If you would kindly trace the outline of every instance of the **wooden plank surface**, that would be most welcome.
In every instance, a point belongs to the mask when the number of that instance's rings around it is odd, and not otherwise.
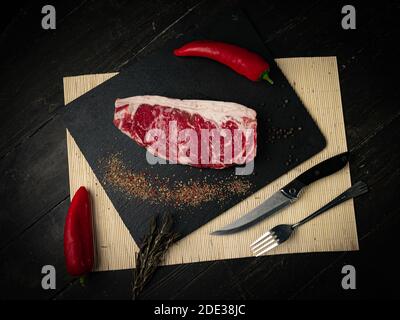
[[[397,1],[388,1],[380,4],[379,8],[366,2],[354,2],[357,12],[357,30],[344,30],[340,27],[342,2],[270,0],[253,2],[229,0],[183,1],[172,1],[162,5],[157,1],[95,1],[74,0],[57,4],[57,30],[43,30],[40,26],[40,13],[43,2],[11,3],[17,10],[7,9],[0,13],[9,23],[1,33],[0,42],[5,49],[0,54],[0,99],[1,109],[0,194],[2,201],[0,212],[0,299],[21,298],[48,299],[102,299],[131,298],[132,270],[92,273],[85,288],[67,274],[64,266],[62,228],[69,202],[68,171],[65,129],[58,113],[64,106],[62,77],[66,75],[91,74],[121,70],[126,63],[147,55],[170,38],[193,29],[195,22],[218,13],[233,3],[243,8],[267,45],[277,57],[337,55],[348,147],[353,155],[350,165],[352,180],[364,179],[370,186],[372,191],[355,201],[360,251],[315,254],[277,255],[259,259],[245,258],[161,267],[142,295],[142,299],[205,299],[222,298],[248,299],[333,298],[338,299],[399,297],[396,288],[400,286],[399,261],[391,258],[398,249],[396,229],[400,228],[398,198],[400,175],[399,129],[400,124],[398,77],[393,39],[399,38],[399,7]],[[42,290],[40,268],[46,264],[53,264],[57,270],[57,290]],[[357,270],[357,290],[341,290],[342,265],[353,264]]]
[[[317,57],[315,58],[294,58],[277,60],[279,65],[320,127],[327,139],[327,146],[323,151],[278,179],[247,199],[178,242],[170,251],[166,259],[166,264],[188,263],[215,260],[249,257],[251,253],[248,245],[268,228],[280,223],[295,222],[322,205],[351,185],[349,167],[331,177],[317,182],[304,193],[302,199],[279,214],[268,219],[248,230],[237,234],[221,237],[208,235],[210,232],[236,219],[256,206],[275,191],[308,168],[333,155],[347,150],[336,57]],[[71,195],[82,185],[86,186],[94,197],[93,203],[96,251],[96,270],[100,271],[131,268],[135,266],[134,255],[138,248],[108,197],[90,168],[71,135],[67,132],[68,157]],[[353,202],[349,201],[302,228],[297,232],[292,240],[271,252],[271,254],[328,251],[345,251],[358,249],[357,235]],[[65,104],[116,74],[107,74],[89,75],[64,78]]]

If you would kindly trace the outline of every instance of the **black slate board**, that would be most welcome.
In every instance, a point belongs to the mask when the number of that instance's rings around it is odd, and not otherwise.
[[[238,178],[251,181],[252,187],[247,194],[239,197],[230,195],[222,202],[208,202],[199,207],[191,207],[177,209],[167,204],[155,205],[141,199],[131,199],[108,184],[103,184],[104,188],[136,242],[140,245],[151,217],[169,212],[173,214],[175,230],[185,236],[241,201],[256,191],[323,149],[326,143],[324,137],[280,70],[245,16],[239,12],[225,14],[206,26],[201,27],[191,33],[170,41],[160,50],[128,66],[118,75],[69,104],[63,117],[66,125],[92,168],[99,181],[103,182],[104,168],[100,160],[114,153],[120,153],[126,166],[136,171],[146,171],[150,176],[169,177],[172,183],[177,179],[199,181],[208,176],[210,180],[233,180],[234,176],[234,168],[222,170],[202,169],[178,165],[149,165],[146,160],[146,151],[119,131],[112,123],[115,99],[138,95],[152,94],[184,99],[206,99],[237,102],[257,110],[258,128],[258,150],[253,174]],[[196,58],[177,58],[172,53],[173,49],[191,40],[210,39],[229,42],[248,48],[263,55],[271,64],[271,76],[276,83],[272,86],[265,82],[254,83],[235,73],[226,67],[206,59]],[[286,139],[270,141],[270,128],[291,128],[295,128],[295,134]]]

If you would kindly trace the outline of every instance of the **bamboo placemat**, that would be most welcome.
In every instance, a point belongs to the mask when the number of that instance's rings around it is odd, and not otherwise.
[[[227,236],[209,236],[210,232],[236,219],[253,208],[270,195],[302,172],[323,160],[347,149],[336,57],[317,57],[313,58],[293,58],[277,59],[278,64],[327,138],[327,148],[237,205],[184,238],[172,247],[166,259],[166,264],[175,264],[246,257],[252,256],[248,245],[269,228],[280,223],[293,223],[315,210],[351,185],[349,166],[328,178],[319,181],[310,186],[299,201],[274,216],[243,232]],[[114,207],[67,129],[67,138],[70,190],[72,195],[82,184],[88,188],[92,196],[95,235],[96,261],[95,270],[100,271],[133,268],[135,264],[134,255],[138,248]],[[359,250],[353,201],[348,201],[309,223],[297,231],[292,239],[270,253],[275,254],[310,252]],[[108,73],[64,78],[65,105],[118,73]]]

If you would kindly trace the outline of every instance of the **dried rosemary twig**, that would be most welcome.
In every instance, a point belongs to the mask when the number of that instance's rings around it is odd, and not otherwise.
[[[171,231],[172,225],[172,219],[170,215],[166,215],[162,220],[159,227],[155,218],[150,223],[149,233],[147,234],[139,251],[136,255],[136,267],[134,270],[133,293],[133,299],[136,299],[143,289],[146,284],[151,278],[156,270],[163,260],[168,249],[178,238],[178,234]]]

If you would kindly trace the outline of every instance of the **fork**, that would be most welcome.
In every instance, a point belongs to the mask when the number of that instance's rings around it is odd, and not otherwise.
[[[331,201],[313,213],[302,220],[296,223],[291,225],[285,224],[278,225],[273,228],[264,234],[250,245],[251,250],[256,257],[260,256],[271,250],[287,240],[298,227],[306,223],[332,208],[352,198],[354,198],[368,192],[368,187],[363,181],[359,181],[351,187]]]

